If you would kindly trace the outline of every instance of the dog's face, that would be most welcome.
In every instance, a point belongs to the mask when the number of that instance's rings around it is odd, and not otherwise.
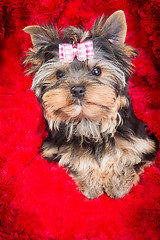
[[[31,63],[30,73],[35,72],[32,88],[43,106],[44,114],[49,124],[50,129],[58,127],[62,123],[74,125],[83,121],[83,129],[85,124],[94,124],[101,127],[101,133],[110,128],[111,132],[117,123],[118,125],[118,110],[128,104],[124,92],[126,85],[126,80],[129,76],[132,68],[130,58],[136,55],[135,49],[124,44],[126,33],[126,23],[123,11],[117,11],[107,19],[103,17],[96,20],[91,31],[82,31],[81,29],[73,27],[68,27],[61,32],[61,37],[59,37],[57,32],[52,26],[30,26],[25,28],[24,31],[31,34],[31,38],[33,43],[33,48],[26,58],[26,64]],[[59,54],[59,43],[70,43],[75,45],[92,39],[94,54],[92,58],[88,58],[83,61],[79,61],[76,56],[72,62],[61,61]]]

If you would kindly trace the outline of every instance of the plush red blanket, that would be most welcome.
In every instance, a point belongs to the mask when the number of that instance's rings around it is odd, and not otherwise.
[[[125,12],[128,28],[126,43],[137,48],[141,56],[134,61],[136,71],[130,81],[130,93],[135,113],[141,119],[148,125],[149,131],[155,134],[160,141],[160,82],[158,69],[160,62],[159,56],[160,52],[159,46],[160,36],[160,0],[107,0],[42,0],[7,0],[1,0],[0,7],[0,103],[0,163],[1,168],[0,183],[0,239],[32,240],[51,240],[55,239],[68,240],[72,239],[117,240],[150,240],[160,240],[160,152],[157,156],[155,165],[145,169],[140,182],[123,199],[114,200],[105,195],[93,200],[86,199],[78,190],[74,182],[68,175],[63,168],[59,168],[56,163],[49,163],[41,157],[40,152],[41,143],[46,138],[45,122],[41,112],[41,108],[30,88],[32,81],[31,77],[25,76],[23,62],[24,53],[31,45],[30,36],[21,31],[25,26],[53,21],[60,27],[71,25],[77,26],[82,25],[86,29],[90,28],[97,16],[104,14],[109,15],[115,11],[121,9]]]

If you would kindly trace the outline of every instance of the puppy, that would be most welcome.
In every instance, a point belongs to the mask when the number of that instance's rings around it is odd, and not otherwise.
[[[40,103],[48,126],[48,136],[42,145],[42,156],[48,160],[54,161],[58,161],[60,166],[64,166],[75,181],[78,186],[80,191],[89,199],[98,198],[101,194],[105,193],[112,198],[122,198],[139,180],[144,168],[152,163],[155,157],[156,147],[155,142],[148,137],[144,125],[134,114],[128,94],[128,80],[132,71],[131,57],[136,57],[137,53],[133,47],[129,46],[124,43],[127,29],[124,11],[117,11],[108,18],[103,16],[97,19],[89,32],[76,27],[70,26],[58,32],[53,26],[49,25],[27,26],[24,31],[30,34],[33,45],[33,47],[27,55],[24,63],[29,66],[28,70],[29,74],[34,73],[32,88]]]

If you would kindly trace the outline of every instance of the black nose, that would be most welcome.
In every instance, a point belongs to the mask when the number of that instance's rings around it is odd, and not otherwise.
[[[83,86],[75,86],[77,87],[72,87],[71,90],[72,96],[75,97],[80,98],[84,97],[85,89]]]

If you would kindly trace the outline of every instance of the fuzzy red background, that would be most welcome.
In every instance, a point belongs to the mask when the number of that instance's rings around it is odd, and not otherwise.
[[[63,168],[59,168],[56,163],[49,163],[41,157],[39,152],[42,142],[46,136],[45,123],[40,106],[30,88],[32,79],[24,75],[24,68],[22,64],[24,53],[31,45],[30,37],[21,30],[31,24],[41,24],[45,21],[49,23],[52,21],[57,24],[59,28],[71,25],[77,26],[81,23],[87,30],[91,27],[96,17],[104,13],[108,15],[119,9],[124,10],[126,16],[128,28],[126,43],[138,48],[140,56],[134,62],[136,71],[130,81],[130,92],[134,109],[137,116],[147,124],[151,132],[155,133],[156,137],[160,140],[160,80],[158,71],[160,64],[159,54],[160,30],[160,0],[118,0],[114,1],[108,0],[41,0],[1,0],[0,5],[0,112],[0,157],[1,161],[0,216],[0,239],[32,240],[51,240],[55,239],[66,240],[74,239],[115,240],[150,240],[160,240],[160,152],[157,156],[155,165],[146,169],[139,182],[123,199],[114,200],[105,195],[93,200],[86,199],[77,189],[76,185]]]

